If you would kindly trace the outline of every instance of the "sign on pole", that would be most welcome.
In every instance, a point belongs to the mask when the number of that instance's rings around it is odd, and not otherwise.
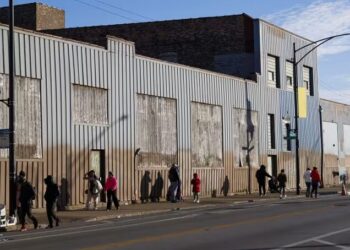
[[[9,148],[10,144],[10,140],[9,139],[10,133],[9,129],[1,129],[0,132],[0,148],[4,149],[5,148]]]

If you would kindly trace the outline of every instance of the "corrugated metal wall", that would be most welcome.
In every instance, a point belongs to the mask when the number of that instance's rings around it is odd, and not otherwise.
[[[269,25],[257,20],[256,38],[261,38],[261,45],[255,50],[261,53],[261,74],[255,82],[175,64],[168,63],[136,55],[133,43],[108,36],[108,49],[28,31],[18,31],[15,36],[16,52],[16,74],[20,76],[41,79],[43,156],[41,160],[28,159],[18,163],[27,169],[29,178],[37,187],[39,195],[37,206],[43,206],[42,193],[44,188],[42,180],[47,174],[52,174],[57,182],[67,193],[63,199],[65,203],[76,205],[83,203],[86,184],[82,177],[89,169],[90,150],[103,150],[106,158],[106,171],[114,171],[120,182],[119,197],[123,200],[131,200],[134,195],[139,196],[140,184],[146,169],[135,169],[134,164],[135,139],[136,113],[136,94],[143,94],[176,99],[177,111],[177,127],[178,161],[184,186],[184,195],[190,195],[191,189],[189,185],[193,172],[197,172],[202,180],[202,195],[208,195],[215,189],[220,190],[227,175],[230,181],[230,192],[245,192],[248,188],[248,168],[236,166],[234,156],[235,146],[233,128],[234,119],[232,108],[249,109],[258,112],[259,150],[260,163],[267,163],[267,155],[278,155],[280,167],[288,169],[287,174],[293,176],[294,165],[291,153],[281,152],[282,142],[282,116],[294,114],[292,92],[285,91],[286,87],[283,80],[281,90],[267,87],[265,72],[266,57],[268,53],[280,56],[280,68],[284,69],[282,62],[292,56],[285,52],[291,48],[292,40],[300,44],[300,39],[287,33],[277,36],[269,30]],[[191,168],[191,102],[197,102],[222,106],[223,122],[223,167],[215,168]],[[72,118],[72,94],[73,84],[108,89],[108,115],[109,121],[108,125],[74,124]],[[314,111],[318,104],[318,95],[309,98],[309,118],[300,122],[302,155],[318,153],[318,116]],[[0,25],[0,73],[8,73],[7,57],[7,46],[8,32],[6,27]],[[272,150],[267,149],[267,137],[266,122],[268,112],[276,115],[276,149]],[[0,167],[1,192],[0,202],[4,201],[7,176],[6,160],[2,159]],[[164,179],[165,188],[163,194],[168,184],[167,169],[150,170],[150,177],[154,183],[159,171]],[[314,52],[306,61],[317,74],[316,56]],[[256,190],[255,169],[251,171],[252,187]],[[284,70],[281,70],[281,79],[284,79]],[[294,188],[292,180],[288,185]],[[318,93],[316,83],[314,93]]]
[[[275,114],[277,139],[277,146],[275,150],[268,149],[267,144],[267,133],[260,133],[260,142],[264,145],[261,145],[260,158],[261,163],[266,162],[266,155],[276,155],[278,163],[278,171],[284,168],[288,177],[288,181],[287,188],[295,188],[296,173],[295,166],[295,140],[292,141],[292,152],[283,152],[282,119],[289,117],[291,121],[291,127],[294,128],[294,92],[288,89],[286,77],[286,61],[292,61],[293,55],[293,43],[296,43],[296,49],[310,42],[292,33],[287,32],[280,28],[261,20],[255,20],[255,33],[256,37],[260,37],[260,44],[255,43],[255,50],[260,52],[260,63],[256,64],[256,70],[261,73],[261,78],[260,91],[261,93],[260,128],[262,132],[267,130],[265,119],[267,113]],[[314,91],[315,95],[307,97],[308,113],[307,119],[299,119],[300,159],[300,174],[302,175],[306,168],[314,165],[319,166],[320,162],[320,141],[319,116],[318,109],[319,105],[318,86],[317,53],[318,52],[314,51],[298,65],[298,87],[303,86],[303,78],[302,74],[303,64],[313,68],[314,74],[313,78],[314,82]],[[279,57],[280,89],[269,88],[265,82],[267,78],[266,74],[267,56],[269,54]],[[297,53],[297,58],[301,58],[306,52],[306,48]],[[303,185],[302,177],[301,184]]]
[[[335,128],[333,129],[337,130],[337,138],[333,138],[333,140],[324,140],[324,147],[325,151],[324,160],[325,173],[324,177],[329,183],[333,183],[335,184],[339,183],[339,178],[333,176],[332,172],[334,171],[338,172],[343,170],[347,171],[348,175],[350,174],[350,154],[345,147],[345,142],[350,136],[350,134],[347,134],[347,129],[344,130],[344,126],[350,126],[350,106],[345,104],[338,103],[321,99],[320,104],[322,107],[322,120],[324,121],[324,125],[329,124],[334,124]],[[323,134],[327,136],[326,126],[324,126],[323,129],[324,130]],[[338,144],[334,146],[326,143]]]

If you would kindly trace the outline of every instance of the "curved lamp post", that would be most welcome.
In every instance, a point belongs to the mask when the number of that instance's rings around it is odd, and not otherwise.
[[[300,62],[313,51],[320,46],[329,41],[335,38],[346,36],[350,35],[350,33],[343,33],[345,34],[341,34],[328,37],[312,42],[309,43],[299,48],[296,48],[296,44],[294,42],[293,45],[293,62],[294,88],[294,92],[295,120],[295,133],[296,137],[295,141],[296,153],[296,194],[299,195],[300,193],[300,171],[299,148],[299,144],[298,121],[299,117],[298,108],[298,76],[297,67]],[[302,50],[311,46],[316,45],[313,47],[304,54],[303,54],[299,60],[296,59],[296,54]],[[322,176],[321,178],[323,179],[323,164],[322,162],[321,170]]]

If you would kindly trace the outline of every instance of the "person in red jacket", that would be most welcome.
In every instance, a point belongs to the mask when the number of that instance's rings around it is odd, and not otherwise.
[[[193,179],[191,181],[191,185],[193,185],[193,191],[194,201],[195,203],[199,203],[200,202],[199,200],[200,184],[200,180],[197,173],[194,173],[193,175]]]
[[[109,171],[108,176],[105,186],[105,190],[107,193],[107,210],[111,210],[112,200],[113,199],[114,204],[117,210],[119,209],[119,202],[117,197],[117,193],[118,182],[116,178],[114,177],[112,172],[110,172]]]
[[[311,173],[312,184],[311,197],[312,199],[313,197],[313,193],[315,193],[315,198],[317,198],[317,191],[321,180],[320,177],[319,173],[317,169],[317,167],[313,167],[313,169]]]

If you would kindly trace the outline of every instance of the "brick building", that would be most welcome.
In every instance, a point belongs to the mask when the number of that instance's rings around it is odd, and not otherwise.
[[[38,31],[42,30],[55,29],[60,29],[65,27],[65,14],[64,10],[57,9],[41,3],[28,3],[30,4],[16,5],[14,9],[15,11],[14,16],[15,26],[24,28]],[[2,7],[0,10],[0,23],[8,23],[9,15],[8,7]]]

